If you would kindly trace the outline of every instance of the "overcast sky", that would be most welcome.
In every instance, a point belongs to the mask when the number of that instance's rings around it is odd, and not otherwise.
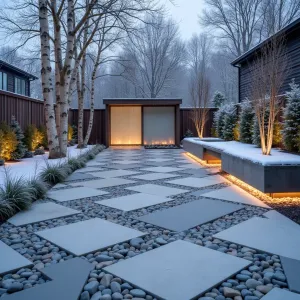
[[[174,5],[168,0],[161,0],[166,6],[169,12],[169,14],[174,20],[178,22],[180,29],[181,34],[183,39],[187,39],[191,37],[193,33],[197,33],[201,32],[201,28],[198,21],[198,16],[202,11],[204,7],[204,0],[174,0]]]

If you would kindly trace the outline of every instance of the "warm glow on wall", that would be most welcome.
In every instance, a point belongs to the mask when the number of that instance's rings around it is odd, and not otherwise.
[[[141,145],[141,140],[141,107],[139,106],[125,106],[117,107],[111,106],[111,145]]]
[[[202,165],[206,167],[216,167],[221,166],[221,161],[216,161],[216,162],[211,164],[205,161],[200,159],[194,155],[188,152],[186,152],[185,155],[186,155]]]
[[[173,145],[175,144],[174,139],[170,138],[169,139],[163,140],[158,140],[160,139],[154,140],[149,140],[151,141],[146,140],[144,141],[144,145]]]

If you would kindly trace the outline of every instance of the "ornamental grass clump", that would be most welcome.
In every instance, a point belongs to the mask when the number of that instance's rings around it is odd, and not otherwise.
[[[0,188],[0,197],[2,204],[6,202],[6,207],[10,207],[12,215],[15,213],[23,210],[29,208],[34,198],[33,194],[33,190],[31,186],[27,184],[27,181],[22,177],[12,177],[8,170],[5,169],[5,177],[4,184]],[[8,211],[5,208],[4,211]]]
[[[86,163],[85,163],[84,159],[80,158],[69,158],[68,160],[68,164],[72,170],[73,171],[74,171],[81,168],[85,167]]]
[[[40,179],[44,182],[48,183],[50,185],[55,185],[55,184],[63,182],[72,171],[72,169],[66,164],[59,163],[55,165],[48,164],[50,163],[46,161],[45,162],[46,166],[42,168],[42,169],[40,173]]]
[[[35,176],[28,181],[28,186],[30,186],[32,190],[33,200],[34,201],[41,199],[43,199],[46,195],[47,192],[49,188],[49,184],[40,180],[38,177]]]

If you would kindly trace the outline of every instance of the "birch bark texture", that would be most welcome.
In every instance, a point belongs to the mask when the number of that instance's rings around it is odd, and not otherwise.
[[[41,54],[41,69],[42,85],[44,101],[44,105],[45,119],[47,131],[49,151],[49,158],[51,159],[60,157],[61,153],[60,149],[56,126],[54,106],[54,96],[53,85],[51,76],[52,72],[50,57],[50,45],[49,24],[48,15],[47,0],[39,0],[39,12],[40,32]]]

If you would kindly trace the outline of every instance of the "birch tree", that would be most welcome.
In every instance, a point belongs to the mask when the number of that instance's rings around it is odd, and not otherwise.
[[[210,59],[210,49],[212,45],[207,35],[202,34],[198,35],[194,35],[189,42],[187,47],[188,59],[190,75],[190,87],[191,101],[192,107],[191,118],[195,126],[199,138],[203,138],[204,129],[207,120],[208,108],[210,93],[210,88],[211,84],[208,75],[208,63]]]
[[[273,135],[275,119],[282,107],[282,102],[283,98],[280,94],[281,88],[285,80],[288,71],[287,58],[285,54],[285,41],[284,36],[280,35],[274,37],[264,44],[260,52],[256,54],[253,66],[251,69],[252,85],[251,101],[252,101],[254,108],[256,119],[258,123],[262,152],[263,155],[270,155],[273,141]]]
[[[45,119],[47,131],[49,151],[49,158],[55,158],[60,157],[60,150],[58,137],[56,128],[54,106],[53,99],[54,101],[53,92],[53,85],[51,77],[52,75],[51,70],[52,72],[50,57],[51,56],[50,51],[49,24],[48,15],[47,0],[39,0],[39,9],[40,31],[41,53],[41,72],[43,92],[44,101],[44,105]]]

